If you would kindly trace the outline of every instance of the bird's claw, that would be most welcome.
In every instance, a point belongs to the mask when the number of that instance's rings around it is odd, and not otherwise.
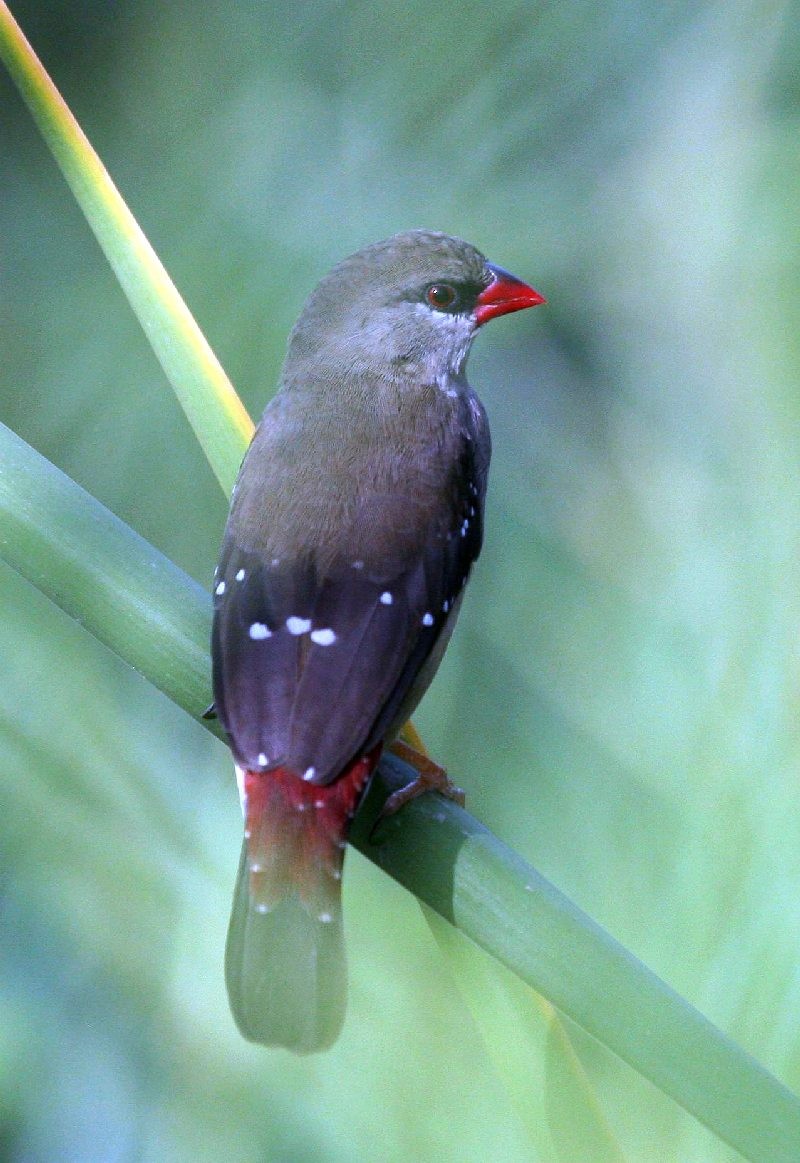
[[[415,769],[416,777],[403,787],[392,793],[385,802],[378,817],[379,820],[392,815],[407,803],[421,795],[432,791],[437,792],[464,808],[465,802],[465,792],[449,780],[445,769],[406,743],[396,740],[391,746],[392,753]]]

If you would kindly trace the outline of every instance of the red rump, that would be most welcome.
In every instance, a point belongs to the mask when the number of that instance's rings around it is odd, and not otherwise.
[[[245,822],[251,903],[258,911],[267,912],[288,895],[296,894],[310,913],[323,921],[332,920],[338,909],[343,856],[350,824],[368,780],[380,757],[381,745],[356,760],[332,784],[321,786],[305,781],[287,767],[263,772],[246,770],[244,774]]]

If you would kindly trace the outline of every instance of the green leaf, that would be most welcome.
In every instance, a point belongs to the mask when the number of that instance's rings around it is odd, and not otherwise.
[[[4,560],[180,706],[198,718],[211,702],[209,648],[211,618],[210,600],[205,591],[150,544],[4,426],[0,425],[0,553]]]
[[[392,756],[387,756],[354,830],[354,841],[361,851],[722,1137],[755,1163],[794,1163],[800,1155],[800,1100],[703,1017],[473,817],[454,804],[433,795],[417,799],[370,834],[369,823],[380,797],[408,778],[408,769]],[[197,585],[7,428],[0,425],[0,553],[5,560],[193,716],[199,719],[208,699],[210,602]]]
[[[252,421],[196,323],[81,128],[15,22],[4,0],[0,0],[0,54],[116,275],[153,348],[225,492],[229,495],[253,429]]]
[[[595,1090],[580,1062],[564,1022],[553,1006],[425,905],[423,913],[481,1033],[490,1056],[527,1131],[537,1158],[568,1163],[581,1159],[591,1159],[593,1163],[624,1163],[625,1156],[600,1108]]]

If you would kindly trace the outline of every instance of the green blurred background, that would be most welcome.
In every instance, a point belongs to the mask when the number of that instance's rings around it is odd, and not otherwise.
[[[494,324],[479,338],[469,375],[490,410],[495,446],[486,546],[446,662],[416,721],[432,751],[467,789],[470,809],[790,1086],[800,1088],[800,817],[798,672],[800,479],[798,364],[798,8],[773,3],[386,3],[15,2],[13,9],[178,285],[254,416],[275,385],[287,332],[312,284],[344,253],[398,230],[422,225],[462,235],[548,295],[549,307]],[[345,888],[352,991],[345,1033],[329,1055],[305,1060],[245,1045],[227,1013],[221,961],[242,823],[227,751],[4,566],[0,570],[0,1158],[16,1161],[530,1160],[530,1145],[413,899],[351,851]],[[227,505],[117,285],[5,74],[0,79],[0,418],[206,585],[212,571]],[[629,1160],[729,1161],[738,1157],[607,1052],[575,1034],[606,1114]]]

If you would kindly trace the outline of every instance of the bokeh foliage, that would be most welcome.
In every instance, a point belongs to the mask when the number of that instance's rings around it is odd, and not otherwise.
[[[482,335],[470,368],[491,412],[496,447],[487,546],[449,656],[418,720],[431,747],[467,785],[473,810],[786,1082],[798,1088],[796,693],[797,679],[797,343],[792,321],[797,170],[794,26],[780,5],[524,6],[321,5],[15,5],[16,13],[134,209],[254,414],[273,387],[286,332],[312,282],[340,254],[397,229],[424,224],[462,234],[547,293],[551,307]],[[4,569],[0,722],[3,879],[0,1030],[1,1139],[11,1158],[306,1159],[401,1158],[526,1158],[526,1139],[411,900],[353,853],[346,878],[352,985],[344,1039],[327,1058],[300,1062],[245,1047],[232,1030],[221,983],[221,958],[240,824],[226,752]],[[1,78],[2,418],[202,582],[209,579],[224,514],[224,500],[82,220],[5,78]],[[589,1044],[581,1045],[608,1117],[629,1158],[724,1159],[733,1154],[615,1061]]]

